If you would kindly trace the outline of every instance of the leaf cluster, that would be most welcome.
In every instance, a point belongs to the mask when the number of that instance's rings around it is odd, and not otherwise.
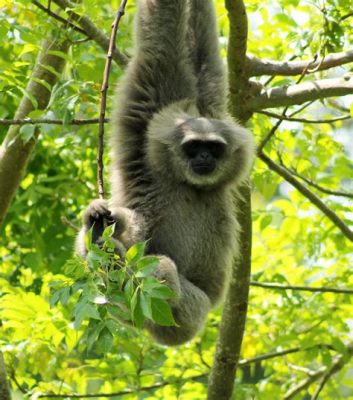
[[[51,307],[59,302],[64,306],[71,305],[71,315],[75,329],[80,329],[82,324],[85,323],[86,331],[86,340],[88,351],[95,344],[105,352],[111,349],[113,342],[113,336],[119,333],[119,324],[124,323],[141,329],[148,321],[164,326],[171,326],[175,324],[171,308],[168,301],[175,297],[174,292],[162,282],[158,281],[153,275],[159,264],[159,257],[145,255],[147,242],[137,243],[131,247],[123,258],[116,253],[114,240],[112,236],[114,225],[106,227],[102,237],[103,241],[100,246],[91,242],[91,231],[87,234],[86,243],[88,251],[86,259],[76,256],[67,261],[64,268],[64,273],[68,279],[51,282]]]

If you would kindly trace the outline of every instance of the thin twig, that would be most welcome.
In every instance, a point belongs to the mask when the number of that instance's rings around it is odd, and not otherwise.
[[[71,228],[75,231],[77,232],[81,229],[79,227],[72,223],[69,219],[64,216],[61,217],[61,222],[65,225]]]
[[[300,113],[307,108],[312,104],[316,101],[315,100],[311,100],[313,101],[310,101],[306,103],[305,103],[288,115],[288,117],[292,118],[293,116],[298,114]]]
[[[327,293],[349,294],[353,294],[353,289],[344,288],[324,287],[311,287],[307,286],[287,285],[275,283],[251,281],[250,284],[252,286],[264,288],[283,290],[304,291],[312,292]]]
[[[330,367],[321,367],[309,377],[303,380],[289,390],[284,396],[284,400],[290,400],[294,398],[299,393],[303,390],[308,388],[313,383],[322,377],[323,378],[316,392],[312,398],[312,400],[317,399],[319,394],[330,377],[338,372],[347,365],[347,362],[352,358],[353,354],[353,344],[350,343],[346,346],[347,354],[344,355],[340,354],[335,357],[334,361]]]
[[[266,145],[271,139],[275,134],[278,128],[279,128],[283,121],[289,108],[289,106],[287,106],[283,109],[282,113],[282,117],[284,118],[280,118],[270,131],[263,139],[260,143],[258,147],[258,151],[262,151]],[[307,73],[308,70],[311,65],[316,62],[317,56],[315,56],[314,59],[307,64],[301,73],[301,74],[296,83],[297,84],[299,84],[304,78]]]
[[[85,14],[78,14],[72,11],[75,7],[76,3],[69,0],[51,0],[55,3],[73,19],[92,39],[106,52],[108,52],[110,40],[109,39],[102,30],[97,27],[89,17]],[[124,67],[127,65],[129,58],[117,48],[115,48],[113,54],[113,59],[119,66]]]
[[[286,168],[288,171],[305,182],[309,185],[325,194],[341,197],[345,197],[348,198],[353,199],[353,193],[331,190],[324,187],[303,176],[294,170],[287,167],[281,163],[282,167]]]
[[[352,119],[353,118],[349,115],[342,116],[330,119],[323,119],[313,120],[302,118],[294,118],[289,116],[277,114],[272,112],[261,110],[255,112],[257,112],[257,113],[269,116],[270,117],[282,120],[284,120],[292,122],[309,123],[314,124],[320,124],[324,123],[331,124],[340,121]]]
[[[0,119],[0,125],[6,126],[13,125],[22,125],[31,124],[35,125],[40,124],[66,125],[82,125],[97,124],[101,121],[99,118],[85,119],[74,119],[68,122],[64,122],[63,120],[59,119],[54,119],[46,118],[40,119],[26,118],[24,119]],[[103,122],[107,123],[110,121],[106,117]]]
[[[327,207],[317,195],[311,191],[299,181],[286,169],[276,163],[265,154],[263,151],[258,152],[258,157],[272,170],[281,176],[307,198],[319,209],[339,228],[346,238],[353,242],[353,233],[350,229],[344,222],[331,208]]]
[[[122,0],[121,4],[116,14],[114,22],[112,26],[112,33],[111,33],[108,51],[105,67],[102,86],[101,91],[101,107],[99,123],[98,146],[98,154],[97,158],[98,170],[97,177],[99,198],[104,199],[104,179],[103,174],[104,166],[103,162],[104,146],[104,126],[106,109],[107,93],[109,85],[109,76],[113,57],[113,53],[116,47],[115,45],[117,33],[120,21],[122,17],[125,13],[125,8],[128,0]]]
[[[345,19],[349,19],[348,18],[353,16],[353,12],[351,12],[341,17],[341,21],[344,21]]]
[[[64,24],[71,27],[74,30],[90,38],[90,37],[85,30],[77,26],[71,22],[52,11],[49,7],[46,7],[36,0],[32,0],[32,3],[38,7],[40,9],[50,16]]]

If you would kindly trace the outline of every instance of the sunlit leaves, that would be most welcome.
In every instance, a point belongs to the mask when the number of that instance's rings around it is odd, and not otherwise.
[[[114,226],[107,226],[102,236],[104,241],[102,248],[90,243],[91,237],[91,232],[87,233],[86,241],[89,250],[85,261],[77,256],[69,260],[65,266],[64,271],[72,282],[53,282],[51,304],[55,305],[59,300],[64,307],[70,300],[70,296],[74,296],[72,316],[75,328],[79,329],[85,320],[102,320],[101,324],[92,331],[92,335],[97,335],[97,331],[104,331],[105,324],[110,318],[112,322],[127,321],[140,329],[148,319],[157,324],[168,326],[175,324],[168,300],[174,297],[173,291],[153,277],[153,273],[159,265],[158,257],[144,255],[146,250],[146,243],[137,243],[127,251],[124,261],[115,252],[114,241],[112,237]],[[110,341],[108,333],[104,333],[104,349]],[[94,343],[93,339],[88,335],[88,343]]]

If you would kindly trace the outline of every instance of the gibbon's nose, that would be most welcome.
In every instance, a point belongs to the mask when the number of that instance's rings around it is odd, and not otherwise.
[[[202,152],[198,155],[198,160],[204,162],[210,162],[212,158],[209,152],[204,151]]]

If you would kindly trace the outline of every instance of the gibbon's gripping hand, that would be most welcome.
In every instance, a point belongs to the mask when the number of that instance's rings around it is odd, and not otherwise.
[[[124,229],[123,221],[117,218],[113,214],[109,208],[108,203],[104,200],[98,199],[92,201],[85,211],[83,217],[83,228],[79,236],[84,239],[85,234],[92,228],[92,243],[97,244],[98,246],[102,245],[102,235],[106,227],[115,224],[113,235],[114,243],[115,241],[116,251],[121,257],[125,257],[126,250],[125,246],[118,240]],[[83,254],[80,250],[79,253]]]
[[[92,201],[85,211],[83,217],[83,223],[85,228],[86,227],[88,231],[93,225],[92,236],[92,242],[96,244],[101,237],[105,228],[115,223],[115,227],[113,237],[117,238],[122,232],[122,224],[114,218],[105,200],[98,199]]]

